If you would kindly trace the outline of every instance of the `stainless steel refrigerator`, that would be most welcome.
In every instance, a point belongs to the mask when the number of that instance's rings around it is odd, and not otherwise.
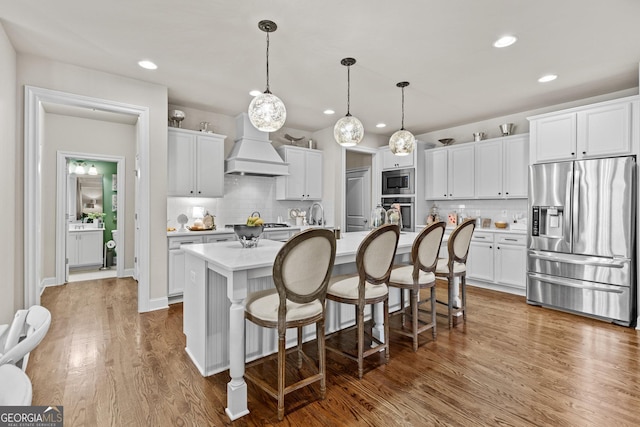
[[[636,195],[635,184],[636,164],[634,156],[544,164],[530,165],[529,188],[529,201],[527,302],[586,315],[627,326],[634,325],[636,313],[635,243],[636,239]]]

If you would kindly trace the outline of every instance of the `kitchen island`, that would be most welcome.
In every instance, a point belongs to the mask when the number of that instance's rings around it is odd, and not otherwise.
[[[257,248],[244,248],[236,241],[189,245],[184,247],[185,255],[184,321],[183,330],[186,336],[186,351],[202,375],[207,376],[229,369],[231,379],[227,386],[227,415],[233,420],[249,413],[247,406],[247,387],[243,377],[246,362],[274,353],[276,349],[276,330],[263,328],[250,323],[245,324],[244,313],[244,301],[248,293],[273,287],[272,268],[277,253],[285,243],[261,239]],[[342,238],[337,241],[334,274],[343,274],[355,272],[355,260],[358,247],[368,232],[342,233]],[[328,333],[353,325],[355,317],[352,307],[328,302],[326,327]],[[397,261],[408,261],[412,245],[417,233],[401,232],[397,250]],[[399,309],[399,292],[390,293],[390,310]],[[290,330],[287,336],[287,345],[295,345],[296,330]],[[374,332],[380,340],[384,340],[382,325],[376,322]],[[303,331],[305,340],[314,339],[314,326]],[[376,306],[374,320],[381,319],[382,304]]]

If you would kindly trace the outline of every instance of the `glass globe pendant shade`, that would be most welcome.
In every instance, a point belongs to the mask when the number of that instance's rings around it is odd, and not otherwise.
[[[363,139],[364,133],[364,129],[360,120],[353,116],[347,115],[339,120],[334,127],[334,138],[341,146],[348,147],[355,146]]]
[[[255,97],[251,102],[248,109],[248,115],[251,122],[258,130],[265,132],[274,132],[278,130],[284,125],[286,118],[286,109],[284,103],[276,96],[271,93],[265,92]]]
[[[415,147],[415,138],[413,134],[406,130],[402,129],[395,132],[391,137],[389,142],[389,146],[392,153],[398,156],[403,156],[408,155],[414,151]]]

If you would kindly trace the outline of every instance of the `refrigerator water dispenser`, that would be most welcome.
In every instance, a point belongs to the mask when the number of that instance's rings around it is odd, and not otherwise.
[[[558,206],[548,207],[546,206],[534,206],[532,210],[532,236],[556,238],[563,238],[564,212],[564,206]]]

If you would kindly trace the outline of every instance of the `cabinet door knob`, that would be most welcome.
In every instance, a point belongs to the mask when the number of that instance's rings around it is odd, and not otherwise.
[[[198,191],[198,194],[201,194],[201,191]]]
[[[191,189],[190,194],[193,194],[193,190],[192,191]]]
[[[572,151],[571,156],[574,156],[575,154],[575,152],[573,152]]]
[[[501,192],[499,192],[498,195],[501,195]]]
[[[509,192],[504,193],[507,195],[509,195]]]
[[[582,154],[585,155],[587,154],[586,151],[583,151]]]

